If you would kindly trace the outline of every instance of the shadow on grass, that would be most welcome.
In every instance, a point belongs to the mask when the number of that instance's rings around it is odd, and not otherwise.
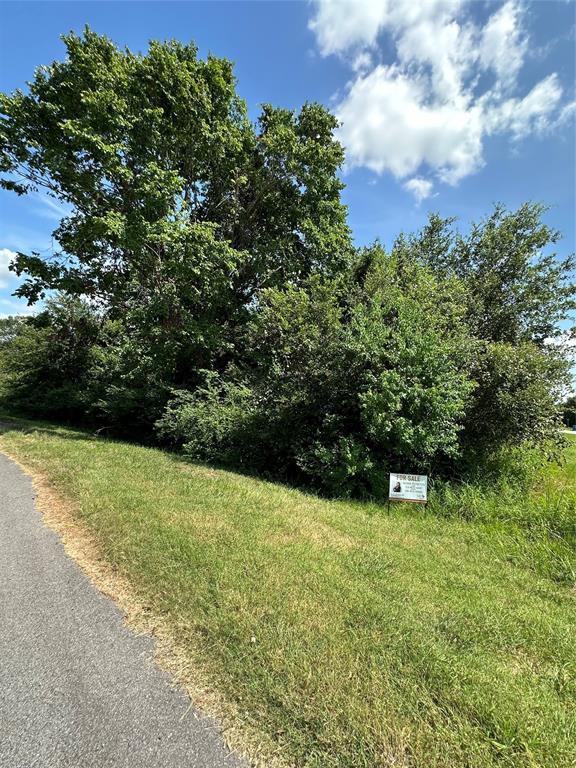
[[[234,474],[269,485],[280,486],[286,490],[305,494],[311,498],[326,501],[340,502],[361,508],[364,514],[371,516],[393,510],[397,506],[397,511],[402,512],[406,511],[400,505],[388,505],[385,499],[368,498],[360,499],[331,495],[309,485],[282,477],[270,472],[261,472],[245,466],[233,465],[217,462],[204,462],[190,458],[178,451],[161,445],[128,439],[122,436],[116,435],[108,428],[93,429],[63,422],[52,422],[34,419],[29,416],[0,411],[0,433],[19,432],[23,434],[42,434],[68,441],[98,441],[115,444],[136,446],[160,451],[175,464],[198,467],[210,470],[217,470]]]
[[[0,413],[0,433],[19,432],[26,434],[38,433],[43,434],[56,435],[63,439],[76,440],[97,439],[98,435],[82,429],[64,424],[61,425],[48,422],[32,420],[26,417],[14,416],[10,416]]]

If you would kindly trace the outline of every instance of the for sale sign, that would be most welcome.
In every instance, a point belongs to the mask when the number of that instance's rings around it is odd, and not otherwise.
[[[390,473],[389,498],[391,500],[425,503],[427,502],[427,476],[422,475],[400,474],[394,474]]]

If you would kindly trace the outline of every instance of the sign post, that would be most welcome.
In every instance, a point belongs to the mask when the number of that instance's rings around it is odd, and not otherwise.
[[[421,475],[390,473],[388,508],[391,500],[427,504],[427,476]]]

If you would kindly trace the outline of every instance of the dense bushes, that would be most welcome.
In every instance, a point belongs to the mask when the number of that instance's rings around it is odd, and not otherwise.
[[[35,317],[20,321],[0,348],[0,367],[2,383],[0,390],[10,407],[34,414],[71,419],[77,421],[83,419],[90,404],[86,391],[93,368],[91,356],[99,335],[99,324],[97,316],[85,303],[75,298],[60,296],[50,302],[46,310]]]
[[[494,479],[505,469],[500,455],[507,446],[533,443],[552,451],[557,435],[557,394],[567,372],[567,362],[554,348],[526,341],[517,344],[475,338],[466,319],[468,294],[464,280],[436,272],[416,259],[406,259],[403,243],[388,255],[378,246],[362,251],[350,272],[332,281],[313,276],[304,287],[265,290],[246,332],[247,355],[243,366],[230,369],[227,375],[191,396],[172,399],[159,426],[159,435],[180,445],[193,458],[235,463],[303,482],[330,493],[341,495],[382,494],[388,471],[399,468],[438,476],[475,476],[481,467]]]
[[[190,458],[238,465],[254,463],[253,455],[257,444],[250,439],[250,426],[255,414],[253,394],[247,386],[230,382],[222,382],[216,373],[206,372],[206,383],[193,393],[186,391],[175,391],[165,410],[163,417],[156,422],[156,432],[161,441],[172,446],[181,447]]]
[[[115,319],[75,297],[53,298],[36,318],[11,325],[3,343],[2,372],[4,402],[20,409],[91,422],[140,439],[155,438],[197,460],[216,462],[265,473],[336,495],[383,495],[389,470],[424,472],[435,478],[476,479],[481,473],[495,483],[509,472],[514,446],[536,445],[553,455],[558,433],[558,400],[568,378],[569,361],[563,348],[538,339],[543,319],[538,318],[532,339],[528,317],[535,316],[532,304],[518,321],[519,338],[504,340],[484,318],[491,331],[481,338],[470,306],[478,303],[467,277],[426,256],[424,234],[400,239],[389,254],[379,244],[359,251],[350,266],[335,276],[314,274],[296,284],[261,290],[234,328],[234,343],[225,342],[227,364],[204,369],[202,355],[183,377],[177,361],[183,349],[161,343],[153,323],[144,320],[145,307]]]
[[[568,397],[562,406],[562,418],[564,425],[571,428],[576,427],[576,396],[572,396]]]

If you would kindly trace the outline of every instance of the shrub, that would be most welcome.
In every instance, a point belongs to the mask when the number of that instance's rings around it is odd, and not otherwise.
[[[158,426],[161,437],[185,444],[187,453],[197,458],[227,460],[238,455],[245,465],[337,495],[382,495],[387,470],[401,466],[413,471],[428,470],[457,456],[459,449],[458,437],[465,407],[473,386],[466,373],[468,347],[460,325],[449,320],[458,316],[457,293],[438,283],[426,268],[414,265],[406,275],[395,258],[376,248],[362,257],[369,262],[360,282],[356,271],[338,281],[312,277],[305,287],[265,290],[248,332],[247,347],[252,350],[249,361],[240,374],[235,372],[236,382],[215,383],[194,395],[180,395],[171,403]]]
[[[233,464],[242,464],[250,430],[250,422],[252,414],[252,393],[246,386],[220,381],[216,374],[206,372],[206,383],[195,392],[181,391],[174,391],[161,419],[156,422],[156,430],[160,439],[173,446],[182,446],[184,454],[192,459]]]
[[[58,296],[48,300],[44,311],[19,323],[4,343],[0,359],[3,403],[10,407],[33,414],[41,414],[75,420],[84,420],[90,407],[88,387],[92,348],[98,337],[99,329],[99,319],[95,311],[85,302],[77,298]]]
[[[565,382],[566,364],[553,347],[540,347],[527,342],[517,345],[487,342],[476,345],[477,353],[472,361],[471,375],[477,383],[474,396],[467,411],[464,434],[467,448],[471,456],[481,453],[490,454],[503,445],[528,443],[544,445],[556,435],[560,426],[560,416],[557,404]]]

